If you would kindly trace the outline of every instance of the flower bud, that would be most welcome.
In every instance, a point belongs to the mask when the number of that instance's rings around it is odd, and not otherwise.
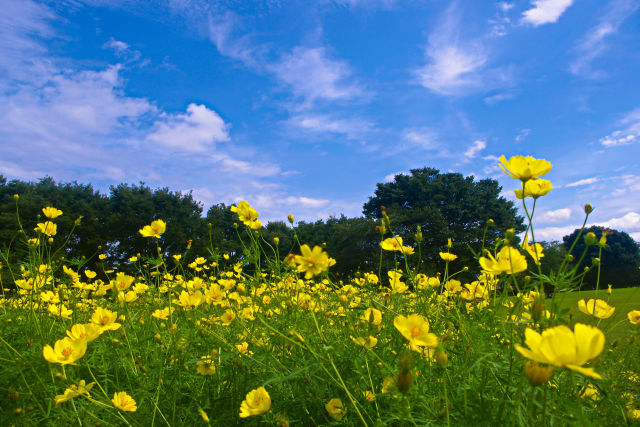
[[[513,228],[509,228],[511,229],[506,230],[505,235],[505,241],[509,242],[512,241],[515,235],[515,231]]]
[[[592,266],[594,267],[598,267],[600,264],[600,258],[596,257],[595,256],[592,260]]]
[[[448,356],[447,353],[443,352],[438,352],[436,355],[436,363],[439,365],[437,366],[443,367],[447,364],[448,360]]]
[[[606,233],[604,231],[598,243],[598,246],[602,248],[604,248],[606,245],[606,241],[607,241],[606,237]]]
[[[592,205],[590,204],[585,204],[584,209],[585,213],[588,215],[592,213],[594,209]]]
[[[488,227],[491,227],[495,226],[495,221],[492,219],[488,219],[486,224],[487,224]]]
[[[290,224],[293,224],[294,222],[294,218],[292,214],[288,214],[287,217],[288,220]]]
[[[450,238],[448,238],[447,247],[450,248],[452,247],[452,239]]]
[[[412,362],[410,354],[405,354],[400,357],[399,371],[396,380],[396,386],[398,390],[402,393],[406,393],[410,388],[412,384],[412,380],[411,365]]]
[[[275,237],[274,236],[273,241],[275,245],[279,245],[279,241],[280,241],[279,237]]]
[[[596,243],[596,238],[595,233],[591,232],[589,232],[585,235],[584,240],[585,244],[588,246],[590,246]]]
[[[543,384],[549,380],[553,372],[554,368],[553,366],[545,367],[540,366],[538,362],[528,361],[525,365],[525,372],[532,386],[537,386]]]

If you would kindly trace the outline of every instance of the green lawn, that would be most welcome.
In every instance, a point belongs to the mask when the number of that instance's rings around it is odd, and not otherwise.
[[[596,298],[603,299],[615,308],[615,312],[610,318],[600,320],[597,325],[601,329],[606,332],[609,339],[626,336],[630,324],[627,317],[627,313],[633,310],[640,310],[640,287],[628,288],[613,289],[610,295],[606,289],[597,291],[584,291],[570,292],[557,294],[555,300],[560,309],[568,308],[572,314],[574,322],[589,322],[589,316],[579,311],[577,304],[580,299],[585,299]]]

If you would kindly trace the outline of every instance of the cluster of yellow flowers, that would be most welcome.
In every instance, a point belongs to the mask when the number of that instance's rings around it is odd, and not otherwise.
[[[260,220],[258,220],[259,214],[255,209],[251,207],[249,203],[243,200],[239,202],[237,206],[231,206],[231,211],[237,213],[239,220],[246,226],[253,230],[257,230],[261,228],[262,224]]]

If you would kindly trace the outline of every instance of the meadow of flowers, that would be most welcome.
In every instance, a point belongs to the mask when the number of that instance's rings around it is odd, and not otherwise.
[[[624,317],[614,339],[602,323],[616,312],[606,289],[596,291],[596,297],[577,300],[576,313],[559,307],[556,295],[579,289],[584,272],[576,270],[570,260],[585,254],[569,254],[558,271],[543,276],[539,265],[545,261],[542,246],[535,241],[534,216],[536,202],[553,188],[550,182],[541,178],[552,168],[546,160],[520,156],[501,158],[499,166],[519,184],[515,194],[522,201],[529,225],[524,238],[517,240],[512,230],[504,230],[504,238],[476,255],[477,263],[460,270],[475,272],[476,280],[465,284],[449,266],[456,257],[449,247],[440,253],[442,272],[431,276],[415,270],[415,257],[434,248],[408,247],[393,231],[393,219],[383,212],[380,228],[380,256],[395,259],[395,269],[371,271],[349,279],[336,280],[330,273],[335,260],[321,247],[299,243],[295,254],[262,237],[259,213],[243,200],[231,208],[238,216],[237,233],[244,246],[243,262],[232,263],[226,254],[168,254],[161,247],[166,224],[159,218],[140,230],[156,255],[131,257],[137,271],[88,270],[83,261],[55,258],[55,253],[64,249],[65,237],[57,235],[56,218],[64,213],[52,206],[43,207],[44,220],[33,230],[21,230],[13,245],[27,245],[29,256],[16,266],[6,263],[11,247],[2,252],[2,269],[9,269],[14,283],[2,283],[0,310],[0,425],[234,425],[238,424],[305,425],[627,425],[640,424],[640,305]],[[589,245],[606,246],[606,235],[579,235]],[[589,268],[601,268],[597,257]],[[593,208],[585,206],[586,218]]]

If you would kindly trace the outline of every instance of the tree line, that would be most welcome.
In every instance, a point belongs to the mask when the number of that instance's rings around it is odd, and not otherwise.
[[[197,256],[219,261],[224,253],[229,257],[228,263],[244,262],[243,246],[237,234],[243,235],[243,226],[225,203],[214,204],[204,213],[203,205],[189,193],[174,192],[167,188],[153,189],[143,183],[111,186],[108,194],[101,194],[89,184],[72,183],[56,183],[50,176],[33,183],[7,179],[0,174],[0,248],[12,263],[26,259],[27,250],[26,239],[18,234],[18,218],[28,235],[42,220],[42,207],[53,206],[63,211],[63,215],[55,219],[58,227],[53,246],[64,244],[64,249],[55,254],[93,269],[100,263],[111,268],[128,269],[131,256],[153,255],[156,245],[137,231],[155,219],[163,219],[168,226],[159,243],[166,255],[184,254],[184,262],[190,262]],[[460,257],[453,262],[452,268],[470,267],[467,279],[471,279],[477,264],[473,255],[481,252],[483,246],[490,248],[511,228],[518,232],[524,231],[523,219],[512,202],[500,196],[501,188],[496,180],[465,177],[458,173],[442,173],[432,168],[422,168],[395,176],[394,181],[377,184],[374,193],[363,206],[363,216],[350,218],[343,215],[313,222],[299,221],[292,225],[283,220],[267,222],[261,232],[266,247],[277,237],[280,257],[299,252],[294,233],[302,244],[321,245],[337,261],[330,271],[338,277],[351,276],[359,272],[376,271],[380,261],[381,220],[383,208],[391,219],[389,232],[404,238],[404,244],[416,248],[416,254],[410,257],[410,267],[428,274],[435,274],[444,267],[438,253],[446,250],[448,239],[453,239],[451,251]],[[555,243],[545,244],[547,252],[545,271],[562,262],[566,244]],[[629,255],[626,261],[640,258],[637,246],[624,246]],[[394,268],[393,254],[382,256],[383,269]],[[106,259],[98,260],[98,254],[106,255]],[[487,227],[487,219],[493,220],[491,226]]]

